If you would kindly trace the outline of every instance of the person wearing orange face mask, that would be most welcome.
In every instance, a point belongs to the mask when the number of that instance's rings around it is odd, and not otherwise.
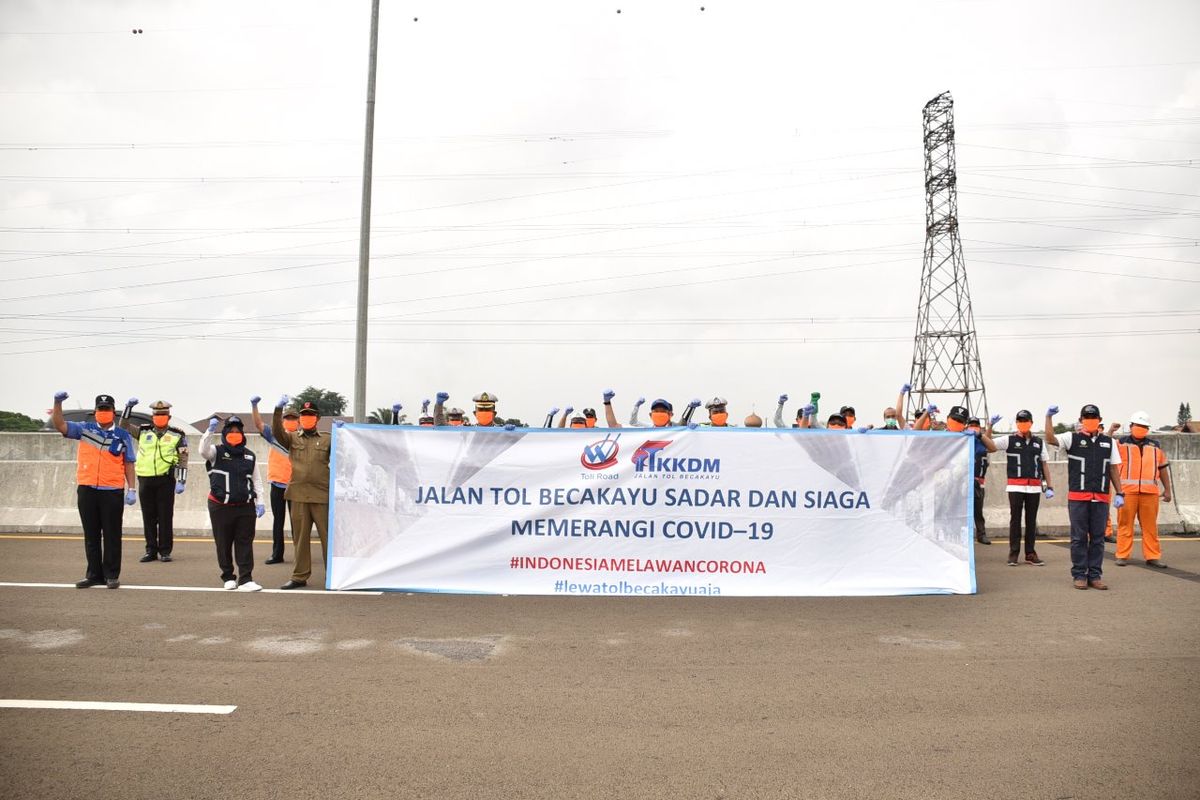
[[[486,392],[482,392],[474,397],[473,401],[475,405],[474,414],[477,426],[488,427],[498,426],[496,415],[496,405],[498,401],[497,397]]]
[[[1024,521],[1024,550],[1026,563],[1036,566],[1045,565],[1036,552],[1037,518],[1044,481],[1046,499],[1055,497],[1049,473],[1046,469],[1047,453],[1042,439],[1032,434],[1033,419],[1031,411],[1021,409],[1015,417],[1016,433],[998,437],[994,441],[997,449],[1006,453],[1006,489],[1010,510],[1008,566],[1018,566],[1022,539],[1022,517]],[[989,429],[1001,418],[997,416],[992,419]]]
[[[137,426],[129,422],[127,416],[123,426],[136,440],[138,449],[135,469],[138,479],[146,549],[139,561],[145,563],[160,559],[164,562],[172,561],[173,539],[173,515],[175,496],[184,492],[187,476],[188,448],[186,435],[183,430],[169,425],[171,404],[160,400],[150,405],[153,423]],[[126,405],[127,415],[137,404],[137,398],[131,398]]]
[[[661,398],[654,401],[651,411],[652,427],[665,427],[670,425],[673,408],[669,402]],[[603,392],[603,400],[607,423],[609,428],[622,428],[623,426],[618,422],[611,402],[616,393],[611,388]],[[645,402],[644,397],[639,397],[635,403],[628,427],[642,428],[648,426],[638,421],[638,413],[640,408]]]
[[[86,588],[103,583],[110,589],[119,588],[123,507],[121,490],[125,486],[124,505],[136,503],[135,475],[135,450],[132,436],[116,424],[115,402],[109,394],[95,397],[94,420],[84,423],[66,422],[62,412],[62,402],[70,396],[66,391],[55,393],[50,422],[65,438],[77,440],[77,503],[83,530],[87,569],[84,578],[75,584],[77,588]]]
[[[255,519],[264,516],[263,488],[255,453],[247,447],[243,421],[238,416],[230,416],[224,422],[218,444],[212,442],[220,422],[217,417],[211,418],[199,446],[209,478],[208,508],[224,589],[251,592],[260,591],[263,587],[253,580],[253,542],[255,535]],[[234,570],[235,560],[237,567],[236,576]]]
[[[709,425],[713,427],[729,427],[728,420],[727,401],[723,398],[719,397],[715,397],[704,405],[709,415]]]
[[[974,516],[976,539],[980,544],[990,545],[991,541],[986,534],[986,521],[983,513],[986,485],[986,473],[990,465],[989,454],[996,451],[997,447],[990,437],[990,432],[983,432],[980,420],[976,417],[967,417],[965,431],[974,436],[974,505]],[[968,412],[965,408],[956,406],[951,412],[951,421]]]
[[[292,467],[288,451],[276,440],[269,425],[265,425],[258,408],[262,397],[256,395],[250,398],[253,424],[267,442],[270,448],[268,452],[268,477],[270,501],[272,516],[272,551],[270,557],[263,562],[268,565],[282,563],[284,559],[285,542],[283,529],[286,516],[290,516],[291,503],[286,498],[286,489],[291,479]],[[299,414],[293,409],[288,408],[283,411],[283,428],[290,433],[296,433],[299,429]]]
[[[586,419],[582,416],[575,416],[571,418],[569,427],[572,429],[585,429],[588,427]]]
[[[1170,502],[1172,490],[1168,469],[1169,464],[1160,443],[1148,436],[1151,426],[1149,415],[1142,410],[1130,416],[1130,434],[1119,439],[1118,449],[1121,455],[1120,477],[1127,501],[1118,512],[1116,563],[1119,567],[1126,565],[1133,549],[1133,530],[1135,518],[1142,531],[1142,553],[1147,566],[1163,569],[1167,566],[1162,560],[1157,525],[1160,498],[1159,481],[1162,483],[1161,502]]]
[[[597,414],[594,408],[585,408],[582,413],[585,423],[585,427],[590,428],[596,427],[597,421]]]
[[[1113,504],[1119,511],[1125,504],[1120,475],[1121,455],[1111,438],[1101,430],[1102,417],[1097,406],[1089,404],[1082,406],[1079,419],[1080,431],[1055,436],[1052,417],[1060,410],[1053,405],[1046,412],[1044,436],[1047,444],[1062,447],[1068,456],[1068,510],[1071,532],[1071,570],[1074,588],[1084,590],[1091,588],[1105,590],[1109,587],[1102,580],[1105,530],[1109,511],[1108,505],[1113,486],[1117,488]]]
[[[284,409],[289,403],[289,397],[285,394],[277,403],[272,420],[272,432],[276,440],[289,452],[292,468],[291,478],[284,495],[291,503],[292,534],[294,557],[292,578],[279,588],[290,590],[306,586],[312,571],[310,538],[314,524],[321,543],[323,562],[328,563],[329,480],[330,476],[331,436],[320,432],[318,425],[320,415],[317,407],[311,402],[305,402],[297,409],[299,417],[299,430],[293,434],[283,426]]]

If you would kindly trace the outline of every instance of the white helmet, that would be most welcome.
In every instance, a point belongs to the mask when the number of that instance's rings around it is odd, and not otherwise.
[[[1148,428],[1151,426],[1150,418],[1147,412],[1143,411],[1135,411],[1130,418],[1130,424],[1134,424],[1144,426]]]

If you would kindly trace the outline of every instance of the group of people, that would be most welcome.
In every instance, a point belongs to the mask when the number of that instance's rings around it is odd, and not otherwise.
[[[1033,433],[1033,414],[1027,410],[1017,412],[1014,433],[997,436],[992,432],[1001,415],[991,416],[986,426],[963,406],[953,406],[943,421],[936,405],[925,406],[909,421],[904,409],[912,387],[905,383],[894,406],[884,409],[882,427],[859,426],[854,407],[845,406],[818,423],[819,392],[798,410],[792,428],[855,431],[943,430],[974,435],[975,539],[989,545],[983,513],[986,476],[992,454],[1004,451],[1010,516],[1008,566],[1019,566],[1023,539],[1025,564],[1044,565],[1036,551],[1037,517],[1041,498],[1056,496],[1046,467],[1048,446],[1060,447],[1067,455],[1067,493],[1073,584],[1077,589],[1108,589],[1103,579],[1104,542],[1111,539],[1110,504],[1117,509],[1116,564],[1124,567],[1132,556],[1134,520],[1141,528],[1145,564],[1164,569],[1157,532],[1158,503],[1172,500],[1169,464],[1160,442],[1150,437],[1150,419],[1144,411],[1133,413],[1128,435],[1114,440],[1117,424],[1104,431],[1098,406],[1084,405],[1072,432],[1054,433],[1057,405],[1046,410],[1043,438]],[[65,438],[77,440],[77,501],[84,534],[87,571],[77,587],[119,587],[123,506],[134,504],[140,491],[146,550],[140,561],[172,561],[174,497],[185,490],[188,474],[187,434],[170,424],[170,403],[152,403],[150,424],[130,422],[138,398],[128,400],[119,420],[112,395],[97,395],[91,422],[66,422],[61,411],[67,392],[58,392],[50,422]],[[312,574],[310,537],[314,526],[327,561],[331,437],[318,429],[319,411],[310,401],[293,408],[287,395],[279,399],[268,426],[259,413],[260,396],[251,398],[253,426],[269,444],[267,479],[273,522],[271,565],[283,562],[285,513],[290,516],[294,555],[292,576],[280,589],[303,588]],[[246,446],[245,424],[238,416],[211,419],[199,443],[209,488],[207,501],[224,589],[256,592],[263,587],[253,580],[255,520],[266,513],[266,497],[255,452]],[[692,420],[702,401],[693,399],[676,421],[672,403],[659,397],[650,404],[649,425],[638,419],[644,398],[636,400],[626,426],[619,422],[613,407],[614,391],[605,390],[602,399],[607,427],[729,427],[727,400],[717,396],[705,405],[707,422]],[[471,426],[461,408],[445,408],[449,393],[438,392],[432,415],[425,400],[418,426]],[[484,391],[474,397],[474,426],[514,428],[496,417],[497,397]],[[597,426],[596,410],[587,407],[577,416],[570,405],[561,411],[557,427],[589,428]],[[789,397],[779,396],[774,426],[784,428],[783,411]],[[746,427],[763,427],[763,420],[752,412],[744,421]],[[544,427],[552,427],[560,409],[550,409]],[[393,421],[398,423],[401,404],[393,405]]]

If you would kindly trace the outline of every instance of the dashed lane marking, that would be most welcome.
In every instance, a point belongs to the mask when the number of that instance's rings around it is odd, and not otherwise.
[[[316,589],[285,590],[279,589],[264,589],[254,594],[279,594],[301,596],[381,596],[385,592],[356,590],[346,591],[331,591]],[[157,585],[136,585],[122,584],[119,590],[148,590],[190,592],[215,592],[233,595],[250,593],[226,590],[220,587],[171,586]],[[0,581],[0,587],[25,588],[67,588],[79,590],[71,583],[6,582]],[[99,585],[90,588],[95,589],[106,589]]]
[[[208,714],[228,715],[238,707],[234,705],[212,705],[117,702],[41,700],[29,699],[0,699],[0,708],[21,709],[86,710]]]

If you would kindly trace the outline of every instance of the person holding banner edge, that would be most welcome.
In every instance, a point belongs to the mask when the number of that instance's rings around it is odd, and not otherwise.
[[[277,403],[272,420],[272,432],[277,441],[288,450],[292,466],[292,476],[284,495],[292,504],[292,534],[294,553],[294,565],[291,579],[279,588],[286,590],[298,589],[306,585],[312,571],[310,537],[315,524],[322,548],[323,562],[328,563],[328,532],[331,437],[318,431],[319,411],[313,403],[305,402],[299,409],[299,431],[291,434],[283,425],[283,413],[291,398],[284,394]]]

